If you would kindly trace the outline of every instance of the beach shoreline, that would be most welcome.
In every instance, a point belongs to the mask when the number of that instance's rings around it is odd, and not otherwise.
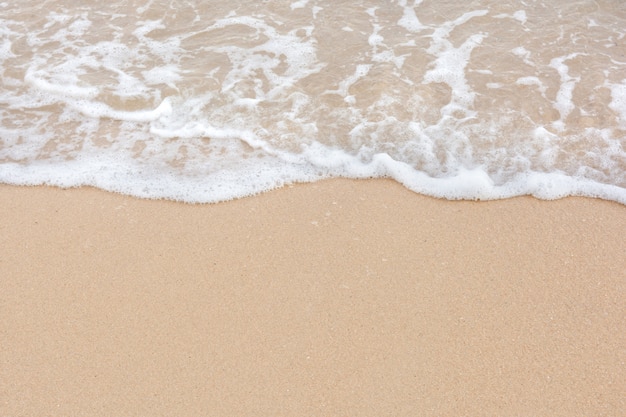
[[[528,196],[487,202],[440,200],[415,194],[391,180],[332,180],[289,186],[252,197],[209,205],[196,205],[158,200],[143,200],[90,188],[68,189],[0,185],[0,315],[0,415],[231,415],[236,416],[369,415],[487,415],[614,416],[626,412],[623,394],[626,383],[626,232],[626,207],[615,202],[579,197],[544,202]]]

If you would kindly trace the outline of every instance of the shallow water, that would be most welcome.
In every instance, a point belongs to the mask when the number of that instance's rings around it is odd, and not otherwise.
[[[0,2],[0,182],[17,184],[90,185],[141,197],[164,198],[194,202],[215,202],[253,194],[293,182],[305,182],[331,177],[392,177],[416,192],[451,199],[493,199],[528,194],[547,199],[580,194],[626,203],[626,4],[622,1],[380,1],[301,0],[297,1],[83,1],[74,7],[57,1]]]

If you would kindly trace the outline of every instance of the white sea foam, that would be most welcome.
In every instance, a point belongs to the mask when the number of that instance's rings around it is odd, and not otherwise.
[[[55,1],[42,13],[37,2],[27,0],[4,10],[0,22],[0,182],[16,184],[48,184],[65,187],[89,185],[146,198],[164,198],[192,202],[217,202],[261,192],[287,184],[336,177],[363,178],[390,177],[416,192],[449,199],[496,199],[528,194],[547,199],[581,194],[626,203],[626,63],[619,43],[626,35],[626,15],[620,5],[587,13],[579,19],[562,13],[568,2],[558,1],[539,10],[485,0],[471,5],[400,0],[383,4],[368,1],[361,5],[315,0],[245,4],[182,2],[173,8],[159,2],[136,0],[106,4],[88,1],[76,9]]]
[[[398,21],[398,25],[404,28],[410,32],[417,33],[427,28],[420,22],[415,10],[422,2],[422,0],[415,0],[412,6],[408,6],[406,0],[401,0],[397,3],[403,8],[403,14],[402,18]]]
[[[618,115],[619,123],[621,129],[626,130],[626,79],[622,79],[621,83],[614,83],[609,85],[611,92],[611,101],[609,107]]]
[[[580,78],[569,76],[569,68],[565,63],[565,62],[574,58],[579,55],[576,53],[563,57],[553,58],[550,63],[550,66],[557,70],[560,76],[561,84],[556,96],[556,101],[553,106],[560,112],[560,119],[553,124],[558,130],[565,130],[565,123],[566,119],[575,107],[574,103],[572,101],[572,96],[576,83],[580,81]]]

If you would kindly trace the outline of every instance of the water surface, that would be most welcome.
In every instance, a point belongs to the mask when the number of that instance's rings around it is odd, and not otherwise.
[[[391,177],[418,193],[451,199],[493,199],[529,194],[546,199],[578,194],[626,203],[626,4],[622,1],[427,1],[368,1],[304,0],[292,1],[142,0],[65,2],[65,0],[0,2],[0,182],[16,184],[89,185],[136,196],[198,202],[217,202],[261,192],[292,182],[308,182],[331,177]]]

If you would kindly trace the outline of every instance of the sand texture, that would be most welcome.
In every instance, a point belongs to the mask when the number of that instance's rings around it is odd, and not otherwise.
[[[250,198],[213,205],[188,205],[174,202],[141,200],[87,188],[69,190],[0,186],[0,416],[428,416],[435,415],[502,416],[626,416],[626,206],[582,197],[543,202],[529,197],[490,202],[448,202],[417,195],[388,180],[357,181],[333,180],[281,189]]]

